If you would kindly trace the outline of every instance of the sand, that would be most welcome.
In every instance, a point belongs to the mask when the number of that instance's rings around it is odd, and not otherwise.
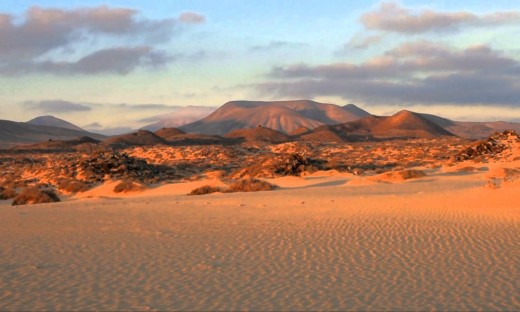
[[[496,170],[486,163],[486,169],[460,172],[456,166],[427,171],[428,176],[410,181],[382,181],[378,176],[360,177],[349,174],[319,173],[302,178],[292,177],[275,180],[283,189],[269,192],[184,196],[191,187],[201,183],[164,186],[140,193],[124,194],[111,193],[111,184],[59,203],[12,207],[0,200],[0,310],[520,310],[520,185],[517,180],[491,187],[487,184]]]

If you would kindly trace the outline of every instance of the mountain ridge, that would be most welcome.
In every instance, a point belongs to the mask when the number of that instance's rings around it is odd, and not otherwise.
[[[226,103],[207,117],[193,123],[180,127],[183,131],[207,134],[217,134],[222,135],[241,128],[253,128],[257,126],[261,126],[282,132],[287,134],[299,128],[303,127],[312,129],[324,124],[335,124],[358,119],[365,116],[370,113],[364,111],[359,108],[353,109],[352,105],[344,108],[334,104],[321,103],[309,100],[294,100],[290,101],[231,101]]]
[[[88,136],[98,140],[102,140],[106,138],[105,136],[85,131],[86,130],[81,131],[72,129],[50,126],[37,125],[24,122],[18,122],[7,120],[0,120],[0,148],[9,148],[17,145],[37,143],[50,140],[68,140],[77,139],[81,137]]]
[[[42,116],[39,116],[32,119],[26,122],[28,124],[36,125],[41,126],[49,126],[62,128],[74,130],[87,132],[86,130],[69,122],[51,115],[46,115]]]

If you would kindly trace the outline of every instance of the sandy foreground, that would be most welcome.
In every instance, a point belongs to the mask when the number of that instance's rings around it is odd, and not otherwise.
[[[428,172],[428,176],[410,181],[397,181],[391,177],[361,177],[333,172],[320,173],[302,178],[288,177],[274,180],[282,189],[269,192],[185,196],[188,191],[205,183],[219,184],[217,180],[167,185],[141,193],[122,195],[110,193],[113,185],[106,185],[59,203],[11,207],[7,201],[0,201],[0,310],[520,310],[520,181],[490,185],[493,168],[462,173],[455,169]]]

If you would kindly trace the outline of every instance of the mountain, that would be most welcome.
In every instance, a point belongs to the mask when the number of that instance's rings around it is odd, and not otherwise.
[[[48,115],[46,116],[40,116],[30,120],[25,123],[29,124],[43,126],[49,126],[62,128],[86,132],[87,131],[71,123],[53,116]]]
[[[17,145],[12,147],[12,149],[19,150],[29,150],[52,151],[73,151],[81,148],[82,147],[90,147],[98,145],[102,141],[86,136],[80,138],[69,140],[54,140],[39,142],[40,143]]]
[[[175,137],[185,134],[185,132],[179,129],[175,128],[163,128],[156,131],[155,132],[156,135],[168,141],[169,141]]]
[[[77,139],[81,137],[88,136],[100,140],[104,139],[105,137],[101,135],[92,133],[82,130],[77,130],[59,127],[38,125],[22,122],[17,122],[6,120],[0,120],[0,148],[9,148],[18,145],[35,143],[52,140],[70,140]]]
[[[187,106],[178,109],[173,112],[144,119],[144,121],[153,122],[141,128],[142,130],[156,131],[162,128],[166,128],[179,127],[199,120],[207,116],[212,113],[217,109],[216,107],[198,106]]]
[[[134,146],[148,146],[160,144],[167,144],[167,141],[156,134],[152,132],[145,130],[140,130],[133,133],[120,135],[111,137],[105,140],[102,145],[104,145],[116,148],[122,148]]]
[[[459,121],[455,121],[434,115],[428,114],[420,114],[420,115],[433,122],[454,134],[461,137],[471,139],[480,139],[485,138],[496,132],[502,132],[506,130],[513,130],[520,133],[520,123],[498,121],[492,122],[477,122]]]
[[[259,127],[244,129],[240,129],[234,130],[223,137],[230,138],[243,139],[247,141],[261,141],[275,144],[285,142],[290,140],[290,137],[282,132],[260,126]]]
[[[391,116],[382,118],[372,127],[371,132],[374,135],[381,137],[396,137],[419,138],[427,138],[443,136],[453,136],[453,134],[437,124],[420,115],[420,114],[405,110],[403,110]]]
[[[343,109],[361,118],[364,117],[370,116],[371,114],[364,110],[360,108],[353,104],[349,104],[342,106]]]
[[[336,124],[356,120],[360,118],[365,117],[368,113],[354,106],[354,105],[343,107],[332,104],[325,104],[307,100],[296,100],[294,101],[274,101],[270,102],[254,101],[232,101],[225,104],[204,119],[182,126],[181,129],[187,132],[198,133],[223,135],[237,129],[252,128],[261,126],[285,133],[290,133],[302,127],[312,129],[325,124]]]
[[[304,140],[337,142],[340,141],[357,141],[369,139],[415,138],[431,138],[445,136],[452,136],[454,135],[442,127],[417,113],[404,110],[390,116],[369,116],[355,121],[334,125],[326,125],[313,129],[311,133],[301,135],[300,138]]]

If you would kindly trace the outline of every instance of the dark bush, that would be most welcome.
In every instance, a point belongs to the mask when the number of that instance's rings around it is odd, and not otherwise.
[[[89,189],[89,185],[84,182],[78,180],[70,179],[65,179],[58,182],[58,189],[69,193],[85,192]]]
[[[416,178],[420,178],[426,176],[426,175],[423,171],[410,169],[408,170],[404,170],[400,172],[400,174],[404,180],[412,179]]]
[[[275,189],[279,186],[261,180],[255,179],[244,179],[233,182],[225,192],[229,193],[234,192],[251,192],[266,191]]]
[[[30,187],[25,189],[17,196],[15,198],[12,205],[21,205],[42,203],[46,203],[59,202],[60,200],[59,198],[53,190],[45,189],[41,189],[35,185],[34,187]]]
[[[117,184],[114,188],[114,192],[118,193],[125,192],[130,192],[141,191],[145,189],[146,188],[142,185],[129,180],[124,180]]]
[[[13,198],[17,196],[15,189],[11,188],[7,188],[0,186],[0,200],[4,200]]]
[[[209,194],[217,192],[222,192],[222,190],[220,187],[216,187],[207,185],[200,187],[193,190],[187,195],[202,195]]]

